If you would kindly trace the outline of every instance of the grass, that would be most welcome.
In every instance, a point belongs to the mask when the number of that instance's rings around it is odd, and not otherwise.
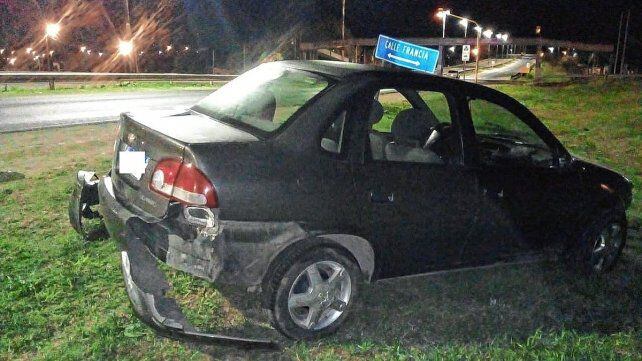
[[[199,82],[183,81],[178,82],[162,81],[128,81],[124,82],[98,82],[86,84],[69,83],[67,82],[56,83],[56,90],[49,90],[47,84],[41,83],[0,84],[0,97],[63,94],[79,94],[109,92],[148,91],[177,90],[190,90],[194,89],[209,90],[213,87],[220,87],[222,83]]]
[[[293,343],[285,340],[284,358],[333,360],[484,359],[549,359],[642,360],[642,237],[639,226],[642,215],[642,107],[639,83],[595,83],[543,89],[526,85],[498,87],[532,108],[574,154],[598,161],[626,174],[636,184],[634,203],[628,214],[635,226],[621,264],[610,274],[598,279],[579,278],[551,262],[388,281],[361,290],[363,299],[349,323],[334,336],[320,341]],[[120,276],[118,250],[113,240],[85,243],[68,226],[66,207],[76,169],[108,170],[116,125],[104,124],[0,135],[0,170],[14,170],[26,174],[26,178],[0,184],[0,359],[37,359],[217,359],[232,355],[251,358],[280,357],[276,354],[244,353],[223,348],[199,347],[158,337],[133,316]],[[193,322],[209,329],[256,333],[266,328],[264,316],[253,310],[251,301],[241,293],[215,286],[176,271],[167,271],[175,294]]]

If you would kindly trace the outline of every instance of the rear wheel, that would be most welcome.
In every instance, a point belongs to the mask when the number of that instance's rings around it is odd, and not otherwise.
[[[277,329],[287,336],[296,339],[308,339],[327,335],[335,331],[345,320],[352,308],[356,297],[360,280],[360,272],[354,261],[349,257],[336,250],[328,248],[321,248],[308,251],[293,258],[297,259],[284,260],[277,266],[276,271],[273,275],[270,289],[271,305],[270,311],[273,324]]]
[[[612,269],[616,264],[621,254],[625,244],[627,231],[626,219],[622,213],[617,211],[609,210],[601,213],[587,228],[583,233],[577,248],[572,257],[577,268],[587,274],[602,274]]]

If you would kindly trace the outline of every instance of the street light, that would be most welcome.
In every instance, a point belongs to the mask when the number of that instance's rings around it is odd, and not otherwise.
[[[45,27],[45,31],[46,37],[56,40],[58,36],[61,29],[61,27],[59,23],[47,23]]]
[[[435,16],[440,19],[442,20],[442,38],[446,39],[445,38],[446,21],[449,14],[450,15],[451,14],[450,10],[447,10],[439,7]],[[443,56],[440,56],[441,64],[440,71],[440,75],[443,75],[443,69],[445,64]],[[440,45],[439,48],[441,54],[443,47],[443,45]]]
[[[9,59],[9,64],[11,65],[15,65],[16,59],[18,59],[14,57]]]
[[[87,47],[85,46],[81,46],[80,48],[80,52],[84,53],[86,51]]]
[[[133,42],[131,40],[127,41],[123,40],[119,40],[118,51],[120,56],[130,56],[134,48]]]
[[[493,32],[494,31],[490,29],[486,29],[488,30],[483,31],[483,35],[488,39],[492,38]]]
[[[466,32],[468,27],[469,21],[469,20],[465,18],[462,18],[459,22],[459,23],[465,30]],[[466,35],[465,36],[466,38]]]
[[[462,18],[459,22],[459,23],[464,29],[464,39],[468,38],[467,37],[467,32],[469,21],[467,18]],[[466,61],[464,61],[463,64],[463,78],[465,81],[466,77]],[[462,48],[462,52],[463,54],[463,50]]]
[[[450,10],[445,10],[439,7],[435,17],[442,19],[443,23],[443,38],[445,38],[445,31],[446,17],[451,16],[460,20],[460,24],[463,25],[465,24],[465,29],[467,30],[468,23],[473,23],[477,29],[482,27],[476,22],[467,18],[452,14]],[[476,58],[475,75],[475,82],[479,81],[478,80],[479,61],[479,57]],[[476,44],[476,48],[479,48],[479,45],[481,34],[478,30],[477,35]],[[442,62],[441,73],[443,76],[443,64],[444,56],[441,57]],[[442,45],[440,45],[440,53],[442,48]]]

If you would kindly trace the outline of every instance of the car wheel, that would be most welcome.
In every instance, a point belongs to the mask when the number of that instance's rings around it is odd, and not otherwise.
[[[323,336],[333,333],[344,321],[353,307],[357,294],[360,278],[360,272],[355,262],[349,257],[334,249],[326,248],[320,248],[306,251],[281,261],[274,272],[268,296],[272,300],[270,311],[271,319],[275,328],[287,336],[294,339],[309,339]]]
[[[602,274],[612,269],[618,261],[624,247],[626,241],[627,227],[626,219],[621,212],[607,211],[601,214],[583,233],[573,259],[576,266],[582,271],[587,274]]]

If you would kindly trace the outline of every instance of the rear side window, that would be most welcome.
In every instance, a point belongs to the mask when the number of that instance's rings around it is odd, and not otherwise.
[[[264,64],[238,77],[195,105],[194,110],[225,122],[253,128],[265,133],[274,132],[290,119],[295,112],[305,105],[314,97],[328,87],[329,83],[327,79],[313,73],[284,67],[277,64]]]

